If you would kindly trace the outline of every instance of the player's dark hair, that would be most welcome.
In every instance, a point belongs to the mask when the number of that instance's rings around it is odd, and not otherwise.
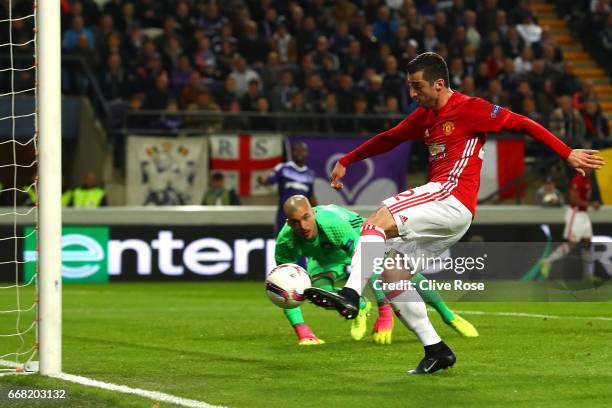
[[[423,78],[431,84],[438,79],[443,79],[445,87],[449,87],[450,82],[448,68],[446,62],[440,55],[433,52],[425,52],[417,56],[410,61],[407,66],[407,72],[412,75],[418,71],[423,71]]]
[[[212,180],[217,181],[223,181],[224,179],[224,175],[221,173],[220,173],[217,172],[212,175]]]

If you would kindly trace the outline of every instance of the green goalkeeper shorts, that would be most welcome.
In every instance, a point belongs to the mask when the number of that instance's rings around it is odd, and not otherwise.
[[[307,271],[312,281],[319,278],[326,277],[330,279],[334,282],[336,282],[347,279],[349,274],[347,269],[351,266],[345,264],[331,265],[323,265],[319,264],[316,260],[309,260],[307,264]]]

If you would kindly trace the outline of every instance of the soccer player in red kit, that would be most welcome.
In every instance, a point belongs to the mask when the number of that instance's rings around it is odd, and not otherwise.
[[[591,200],[592,186],[590,178],[590,169],[585,176],[577,173],[571,180],[569,192],[569,201],[570,207],[567,211],[565,217],[565,225],[563,237],[567,241],[555,249],[552,254],[542,261],[540,265],[540,269],[542,274],[545,278],[549,278],[551,265],[554,262],[562,259],[570,253],[572,249],[581,244],[580,256],[583,264],[583,279],[591,281],[595,281],[594,268],[594,261],[592,252],[591,239],[593,234],[591,222],[587,211],[589,206],[599,210],[600,202]]]
[[[361,252],[366,253],[363,244],[367,245],[367,256],[373,259],[384,259],[385,245],[373,245],[390,240],[407,244],[413,254],[425,253],[431,257],[437,256],[457,242],[467,231],[475,214],[485,138],[485,134],[506,131],[524,132],[548,146],[581,174],[588,168],[601,168],[603,160],[595,150],[572,149],[536,122],[479,98],[466,96],[449,88],[449,73],[444,59],[436,53],[428,52],[417,56],[407,66],[410,97],[418,102],[419,107],[395,127],[377,135],[339,159],[331,173],[331,186],[336,189],[342,189],[342,180],[348,166],[356,162],[389,151],[406,140],[423,140],[429,151],[429,183],[385,199],[381,207],[364,222],[359,240],[352,258],[352,272],[344,288],[337,294],[312,287],[304,292],[307,298],[318,306],[335,308],[344,318],[353,319],[358,315],[359,297],[373,271],[371,267],[362,268]],[[419,327],[417,331],[411,327],[425,346],[425,356],[412,373],[430,373],[452,366],[456,359],[451,349],[429,327]],[[399,315],[414,313],[412,302],[399,302],[393,306]]]

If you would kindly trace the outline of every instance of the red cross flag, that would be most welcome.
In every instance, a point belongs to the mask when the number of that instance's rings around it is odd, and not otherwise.
[[[226,187],[234,189],[241,196],[262,195],[270,193],[270,189],[257,184],[257,176],[266,176],[282,159],[282,136],[275,134],[260,134],[256,135],[241,134],[239,135],[219,135],[210,137],[210,168],[211,174],[218,172],[224,174]]]

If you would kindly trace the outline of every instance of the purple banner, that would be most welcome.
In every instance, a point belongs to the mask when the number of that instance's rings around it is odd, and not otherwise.
[[[388,152],[351,165],[347,170],[347,174],[343,180],[344,188],[338,192],[331,188],[329,182],[329,176],[336,162],[341,156],[355,148],[366,140],[362,138],[340,138],[334,139],[291,137],[288,143],[302,142],[307,143],[309,150],[309,156],[307,165],[316,172],[315,188],[314,192],[320,204],[358,205],[377,205],[383,200],[406,189],[406,177],[410,154],[411,142],[406,142]]]

